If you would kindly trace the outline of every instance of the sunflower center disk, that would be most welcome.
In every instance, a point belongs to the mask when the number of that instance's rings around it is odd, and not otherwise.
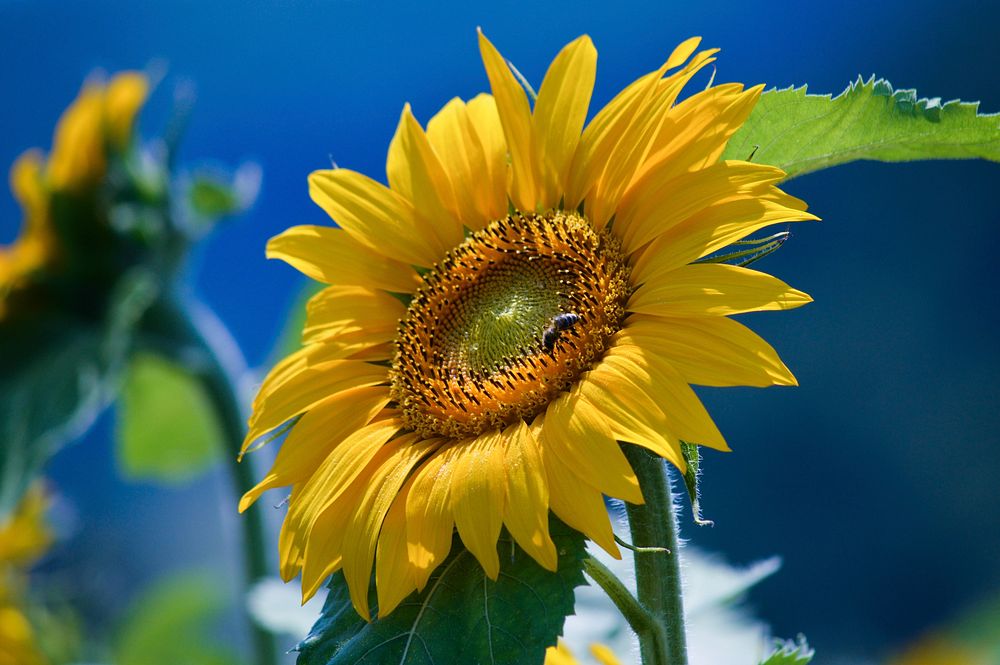
[[[610,337],[620,328],[628,292],[628,273],[617,242],[612,236],[595,231],[585,219],[572,213],[554,212],[539,215],[515,213],[472,235],[424,275],[424,283],[412,299],[405,319],[400,324],[391,374],[393,398],[401,408],[408,426],[426,436],[469,437],[510,423],[519,418],[530,419],[577,379],[603,352]]]

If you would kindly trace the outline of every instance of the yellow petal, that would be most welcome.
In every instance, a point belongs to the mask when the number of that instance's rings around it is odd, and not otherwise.
[[[505,459],[507,503],[504,518],[504,522],[516,542],[541,565],[552,572],[557,569],[557,553],[548,529],[549,494],[545,471],[539,450],[527,426],[522,420],[506,429],[503,436],[506,441]]]
[[[570,167],[586,118],[596,75],[597,52],[588,36],[584,35],[564,47],[550,65],[538,94],[532,119],[532,129],[538,149],[542,175],[538,204],[542,208],[550,208],[557,205],[568,184]]]
[[[13,512],[0,519],[0,561],[5,566],[27,569],[48,550],[54,540],[52,532],[46,518],[46,514],[52,502],[51,498],[43,482],[35,481],[23,495]],[[3,588],[0,586],[0,607],[4,601]]]
[[[649,154],[654,137],[659,133],[669,110],[684,86],[700,69],[714,61],[713,55],[717,49],[700,52],[682,70],[663,81],[659,81],[647,98],[643,98],[632,120],[623,131],[614,151],[614,158],[607,164],[587,202],[588,214],[597,226],[602,227],[615,212],[620,201],[637,171]]]
[[[590,650],[593,655],[601,665],[621,665],[620,661],[615,656],[613,652],[609,648],[604,645],[595,643],[590,645]]]
[[[249,442],[290,419],[308,410],[321,401],[342,390],[385,383],[387,379],[387,369],[373,364],[350,360],[334,360],[305,369],[289,377],[285,382],[270,389],[267,394],[263,394],[249,422],[249,429],[245,442]]]
[[[292,523],[286,518],[283,522],[278,536],[279,575],[283,581],[288,582],[295,578],[301,570],[303,562],[302,541],[296,538],[298,525]],[[297,498],[301,492],[301,484],[297,484],[292,487],[288,502],[289,506],[295,505]]]
[[[420,228],[437,238],[439,247],[449,249],[461,243],[463,236],[463,227],[455,194],[449,178],[423,130],[412,114],[409,104],[405,104],[397,129],[389,147],[386,168],[390,188],[412,204],[416,218],[421,221]]]
[[[585,129],[574,159],[566,192],[565,209],[575,209],[590,191],[630,119],[637,109],[642,97],[668,69],[679,66],[694,52],[701,39],[696,37],[687,40],[678,46],[660,69],[643,76],[624,88],[602,109],[598,112]]]
[[[634,315],[627,320],[625,328],[616,335],[615,343],[636,345],[661,357],[672,365],[687,383],[715,387],[742,386],[798,385],[794,377],[769,344],[741,323],[722,317],[670,318]]]
[[[123,150],[131,137],[134,120],[147,98],[149,90],[149,83],[145,75],[134,70],[116,74],[109,83],[105,95],[105,115],[106,129],[110,143],[118,150]]]
[[[579,389],[575,387],[571,392],[562,395],[548,406],[545,413],[545,427],[541,430],[547,450],[595,488],[607,495],[638,504],[643,502],[637,478],[621,450],[602,413],[581,397]]]
[[[340,392],[321,402],[304,415],[294,426],[283,443],[270,470],[260,482],[243,496],[238,506],[241,513],[257,500],[262,493],[267,490],[307,480],[333,448],[350,434],[368,424],[389,402],[389,388],[384,386],[358,388]]]
[[[724,316],[754,311],[793,309],[812,301],[808,295],[765,273],[727,264],[709,263],[688,265],[671,272],[669,280],[650,282],[639,288],[630,299],[627,306],[629,311],[660,316]]]
[[[629,123],[666,69],[666,64],[658,70],[641,77],[622,90],[594,117],[584,130],[576,151],[570,171],[570,178],[566,191],[564,209],[576,209],[585,197],[589,196]]]
[[[613,367],[629,383],[649,396],[662,414],[665,430],[687,443],[695,443],[728,452],[729,447],[704,407],[691,388],[663,357],[637,346],[615,345],[602,361]]]
[[[267,258],[283,260],[312,279],[329,284],[347,284],[371,287],[399,293],[413,293],[419,285],[419,276],[408,264],[389,258],[378,251],[374,251],[350,237],[344,230],[318,226],[305,225],[292,227],[270,239],[267,245]]]
[[[424,463],[415,473],[414,484],[406,503],[407,541],[407,557],[412,569],[416,586],[421,591],[433,571],[447,556],[452,544],[454,525],[454,520],[450,502],[450,479],[455,470],[459,452],[458,443],[451,443],[441,449]]]
[[[695,94],[671,109],[653,145],[646,161],[633,178],[633,187],[650,169],[657,168],[669,177],[710,165],[718,161],[729,139],[742,125],[758,101],[763,85],[755,86],[745,91],[741,84],[724,84]]]
[[[302,603],[306,602],[315,595],[327,577],[343,567],[344,544],[346,525],[356,511],[365,487],[380,480],[383,460],[373,460],[364,473],[340,495],[340,500],[329,506],[312,521],[298,539],[303,550],[300,567],[301,571]]]
[[[378,478],[365,478],[363,482],[359,481],[343,494],[340,501],[326,509],[310,526],[312,531],[308,538],[304,540],[304,550],[299,568],[302,574],[302,604],[307,603],[319,590],[326,578],[344,567],[344,532],[348,521],[356,511],[365,483],[378,482]]]
[[[700,44],[702,39],[699,35],[687,39],[680,43],[672,52],[665,65],[666,69],[676,68],[685,62],[695,51]]]
[[[492,221],[505,217],[508,211],[508,185],[511,178],[511,169],[509,164],[507,147],[495,100],[491,95],[483,93],[470,100],[467,105],[467,113],[482,146],[487,167],[486,177],[481,178],[478,188],[490,205],[488,218]]]
[[[47,212],[48,204],[48,197],[45,190],[42,175],[44,163],[42,153],[37,150],[29,150],[18,157],[11,167],[9,179],[11,191],[23,211],[24,219],[22,236],[29,233],[37,233],[43,227],[47,228],[48,224]]]
[[[307,343],[323,338],[350,332],[363,331],[366,336],[379,341],[392,341],[399,321],[405,315],[406,309],[398,299],[381,291],[363,287],[334,285],[322,290],[310,299],[306,307],[307,315],[302,342]]]
[[[511,197],[516,207],[523,211],[535,211],[538,198],[537,156],[532,141],[532,125],[531,112],[525,92],[510,70],[506,62],[490,41],[479,31],[480,51],[496,104],[510,155],[513,174]]]
[[[406,505],[414,480],[412,475],[393,501],[382,524],[375,556],[375,574],[378,603],[378,616],[384,617],[391,613],[416,587],[413,575],[408,561],[407,546]]]
[[[49,199],[42,177],[43,160],[40,151],[32,150],[22,154],[14,163],[10,172],[10,187],[23,212],[23,219],[20,233],[9,246],[0,245],[0,320],[4,315],[4,294],[7,289],[18,284],[22,278],[43,266],[56,249],[57,241],[48,213]]]
[[[578,665],[578,663],[563,641],[560,639],[555,647],[547,647],[545,655],[544,665]]]
[[[480,562],[488,576],[495,580],[499,573],[499,560],[497,552],[497,542],[502,524],[506,497],[506,473],[504,467],[504,440],[500,432],[486,432],[473,439],[465,441],[458,446],[459,454],[451,480],[451,507],[459,533],[466,546]]]
[[[726,200],[710,206],[686,221],[664,232],[635,258],[632,274],[633,283],[641,284],[663,278],[669,272],[730,245],[756,231],[776,223],[815,220],[819,218],[804,211],[804,204],[790,196],[774,193],[781,191],[774,188],[769,196],[747,195]]]
[[[334,447],[315,473],[304,483],[293,491],[279,541],[279,547],[289,561],[303,560],[303,593],[310,597],[337,563],[346,518],[357,510],[356,504],[364,485],[372,483],[372,477],[392,451],[385,446],[403,425],[396,418],[372,423],[356,431]],[[296,574],[293,570],[282,567],[282,576],[287,579],[287,573]],[[309,579],[305,578],[307,568]]]
[[[47,179],[50,187],[55,190],[73,189],[82,185],[92,183],[103,176],[106,168],[106,159],[104,154],[103,117],[103,87],[94,83],[87,83],[77,98],[64,112],[57,125],[48,164]]]
[[[362,360],[369,362],[382,362],[391,360],[395,353],[395,345],[390,342],[382,343],[371,345],[366,342],[360,342],[350,341],[343,351],[348,355],[342,356],[349,359]]]
[[[479,230],[506,212],[506,193],[502,181],[499,188],[491,187],[489,176],[490,168],[485,150],[471,119],[466,104],[461,100],[455,97],[445,105],[440,112],[429,121],[427,127],[427,138],[441,162],[452,184],[462,222],[471,229]]]
[[[602,361],[591,371],[583,375],[578,384],[581,396],[603,412],[616,439],[633,443],[646,448],[667,459],[683,472],[687,467],[680,450],[680,441],[670,433],[663,412],[646,392],[627,379],[614,365]]]
[[[390,452],[384,464],[385,471],[374,476],[364,488],[355,510],[347,524],[344,536],[343,570],[353,605],[365,619],[369,619],[368,594],[373,562],[379,534],[385,516],[409,474],[425,455],[429,454],[440,444],[440,440],[420,440],[416,434],[408,434],[391,441],[385,448]],[[405,561],[399,561],[399,565],[405,567]]]
[[[452,246],[443,243],[433,228],[417,216],[410,202],[386,187],[362,174],[346,169],[316,171],[308,177],[310,196],[333,220],[359,243],[373,251],[408,264],[427,267],[433,265]]]
[[[709,206],[739,194],[766,192],[769,186],[783,179],[786,173],[775,167],[736,161],[726,161],[697,171],[684,173],[675,177],[661,176],[661,169],[651,169],[643,179],[635,184],[621,201],[615,221],[615,232],[620,238],[627,253],[636,251],[664,232],[688,219]],[[663,163],[668,168],[672,165]]]
[[[358,476],[378,452],[404,426],[400,418],[390,418],[383,420],[378,420],[356,430],[341,440],[331,442],[324,460],[303,485],[297,505],[290,506],[286,520],[306,525],[328,506],[334,503]]]
[[[270,370],[253,401],[254,411],[263,403],[265,397],[291,378],[307,368],[331,361],[340,359],[340,351],[336,345],[322,343],[307,345],[282,359]]]
[[[564,464],[558,456],[552,454],[541,439],[540,430],[545,427],[544,416],[538,416],[531,427],[533,438],[539,442],[539,449],[546,472],[552,511],[569,526],[585,535],[617,559],[622,558],[614,539],[614,535],[602,494],[584,481]]]
[[[394,346],[391,341],[394,337],[394,331],[381,326],[369,330],[363,329],[356,329],[336,330],[332,332],[317,330],[315,335],[305,336],[304,341],[310,346],[320,346],[326,351],[325,355],[328,360],[338,360],[342,359],[359,360],[375,363],[391,359],[394,353]]]

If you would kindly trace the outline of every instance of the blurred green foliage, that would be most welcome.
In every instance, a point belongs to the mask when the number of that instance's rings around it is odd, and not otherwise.
[[[234,653],[217,639],[208,637],[217,634],[215,621],[226,605],[224,589],[220,587],[218,576],[206,573],[184,572],[160,581],[147,591],[132,605],[119,635],[115,656],[115,665],[235,665],[240,662]]]
[[[131,359],[117,407],[116,450],[119,468],[125,477],[135,480],[150,480],[168,482],[183,482],[198,474],[220,457],[222,432],[203,386],[178,364],[148,353],[137,353]]]

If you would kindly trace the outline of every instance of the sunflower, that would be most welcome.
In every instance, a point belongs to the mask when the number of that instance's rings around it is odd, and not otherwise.
[[[329,574],[343,568],[355,610],[369,619],[368,591],[373,567],[380,615],[389,614],[412,590],[420,590],[449,552],[454,528],[493,580],[499,573],[497,542],[502,526],[539,565],[555,570],[558,556],[548,530],[549,511],[619,558],[602,494],[639,504],[643,494],[618,441],[636,443],[684,469],[681,440],[727,451],[727,444],[689,385],[794,385],[796,380],[767,343],[727,315],[797,307],[811,298],[770,276],[744,268],[696,261],[772,223],[815,219],[801,202],[778,189],[781,169],[742,161],[719,161],[727,141],[748,116],[763,88],[728,84],[708,88],[677,102],[685,83],[714,60],[715,49],[696,52],[700,39],[684,41],[657,70],[634,81],[586,123],[596,68],[596,50],[586,35],[567,45],[553,61],[533,102],[495,47],[480,32],[479,47],[493,94],[449,102],[422,128],[406,105],[386,157],[388,187],[348,169],[320,170],[309,175],[310,195],[340,227],[296,226],[270,240],[267,254],[328,285],[308,302],[302,348],[273,367],[256,396],[243,451],[287,433],[270,472],[239,503],[243,511],[271,487],[292,486],[279,540],[280,573],[287,582],[301,572],[304,599],[312,596]]]
[[[96,186],[106,174],[108,154],[124,152],[131,137],[134,120],[148,93],[148,82],[145,76],[137,72],[124,72],[116,75],[107,83],[95,80],[86,83],[78,96],[62,115],[56,127],[52,150],[47,161],[39,150],[30,150],[21,155],[11,168],[10,185],[15,198],[22,208],[24,217],[19,235],[9,246],[0,245],[0,321],[5,318],[10,294],[28,285],[33,274],[51,264],[59,255],[59,245],[51,212],[53,196],[65,194],[73,195]]]

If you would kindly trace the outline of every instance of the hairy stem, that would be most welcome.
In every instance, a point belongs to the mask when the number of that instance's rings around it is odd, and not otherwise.
[[[642,506],[625,503],[633,544],[638,547],[647,548],[652,547],[665,548],[668,552],[633,551],[639,602],[662,628],[666,641],[665,649],[659,649],[656,641],[639,635],[643,665],[687,665],[687,651],[678,552],[677,527],[675,518],[673,497],[663,460],[642,448],[629,444],[623,444],[623,449],[638,478],[645,502]]]
[[[664,628],[637,600],[614,573],[595,558],[588,554],[583,561],[585,573],[595,581],[605,592],[622,614],[633,630],[639,637],[641,643],[650,643],[654,645],[656,653],[665,659],[666,649],[666,636]]]

